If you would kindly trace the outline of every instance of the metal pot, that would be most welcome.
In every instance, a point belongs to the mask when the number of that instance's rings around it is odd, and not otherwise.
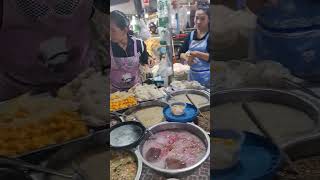
[[[147,161],[142,155],[142,151],[145,141],[151,136],[150,133],[146,134],[144,139],[143,139],[138,147],[138,153],[144,164],[145,164],[153,170],[159,174],[165,177],[184,177],[191,174],[204,163],[209,156],[210,154],[210,139],[207,133],[199,127],[191,123],[184,123],[168,122],[164,122],[150,128],[149,130],[154,134],[161,131],[174,129],[178,129],[185,130],[199,137],[204,143],[207,149],[205,155],[200,161],[193,165],[189,167],[181,169],[164,169],[154,166]]]

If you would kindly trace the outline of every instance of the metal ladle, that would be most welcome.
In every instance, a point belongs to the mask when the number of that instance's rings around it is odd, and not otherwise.
[[[126,119],[131,116],[134,118],[130,120],[134,121],[139,121],[137,117],[135,116],[137,115],[126,115],[122,113],[114,112],[109,113],[112,114],[120,118],[123,117]]]
[[[209,119],[204,115],[202,113],[196,105],[191,99],[189,95],[186,93],[186,96],[191,103],[196,107],[200,115],[206,120],[210,122],[210,119]]]

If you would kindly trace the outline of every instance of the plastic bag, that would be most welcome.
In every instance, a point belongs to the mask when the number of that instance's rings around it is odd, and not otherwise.
[[[139,20],[140,30],[139,37],[143,40],[145,41],[146,40],[150,38],[151,36],[151,34],[145,22],[141,19]]]
[[[166,77],[172,75],[172,69],[171,64],[168,60],[164,58],[164,59],[161,60],[159,66],[159,68],[157,74],[158,75],[162,77]]]

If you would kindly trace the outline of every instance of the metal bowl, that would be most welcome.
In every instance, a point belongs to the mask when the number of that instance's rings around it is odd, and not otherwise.
[[[138,147],[138,152],[144,164],[145,164],[153,170],[159,174],[165,177],[184,177],[191,174],[204,163],[209,156],[210,154],[210,139],[207,133],[199,127],[191,123],[184,123],[168,122],[164,122],[162,123],[154,126],[150,128],[150,131],[154,134],[161,131],[173,129],[178,129],[185,130],[199,137],[204,143],[207,149],[205,154],[203,158],[200,161],[193,165],[189,167],[181,169],[164,169],[156,167],[151,164],[142,156],[142,152],[143,146],[146,140],[150,137],[150,133],[148,133]]]
[[[241,89],[234,89],[215,92],[211,96],[211,101],[212,99],[211,105],[213,108],[220,105],[232,102],[244,102],[257,101],[276,104],[284,105],[298,110],[306,113],[314,124],[314,128],[307,132],[303,132],[295,135],[289,139],[285,139],[280,143],[285,143],[293,139],[310,134],[312,134],[319,131],[319,122],[320,114],[319,110],[316,105],[307,99],[300,96],[294,93],[281,90],[274,89],[256,88],[243,88]]]
[[[210,93],[206,91],[198,90],[182,90],[180,91],[176,91],[171,93],[171,96],[167,96],[166,99],[167,103],[168,102],[172,99],[172,97],[182,94],[187,94],[185,93],[191,94],[195,94],[205,97],[208,101],[208,103],[201,104],[200,107],[197,108],[200,108],[204,106],[206,106],[210,104]]]
[[[140,180],[140,176],[141,178],[143,164],[139,154],[138,151],[126,150],[121,150],[123,151],[127,151],[129,152],[135,157],[137,165],[137,170],[136,175],[134,180]]]
[[[140,157],[138,152],[136,151],[134,152],[133,152],[137,162],[137,173],[135,179],[135,180],[139,180],[140,178],[141,177],[143,164],[141,158],[138,157]]]

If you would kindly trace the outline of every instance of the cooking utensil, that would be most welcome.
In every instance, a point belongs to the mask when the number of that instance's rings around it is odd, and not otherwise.
[[[114,112],[110,112],[110,114],[112,114],[119,117],[119,118],[124,117],[126,119],[130,116],[123,113]],[[134,118],[130,119],[133,121],[138,121],[138,119],[135,115],[130,115]]]
[[[39,166],[28,163],[24,161],[22,161],[18,159],[1,156],[0,157],[0,161],[1,163],[11,165],[16,167],[20,167],[24,168],[28,170],[32,170],[34,171],[41,172],[58,176],[65,178],[74,179],[77,175],[75,174],[71,175],[65,174],[49,169]]]
[[[280,150],[283,156],[285,161],[289,164],[290,167],[296,174],[300,174],[298,170],[297,170],[293,164],[292,160],[290,158],[281,148],[273,138],[272,136],[264,126],[255,115],[252,110],[248,104],[244,102],[243,104],[242,102],[242,107],[243,109],[247,114],[252,121],[256,126],[267,138],[271,140],[271,142],[275,144]]]

